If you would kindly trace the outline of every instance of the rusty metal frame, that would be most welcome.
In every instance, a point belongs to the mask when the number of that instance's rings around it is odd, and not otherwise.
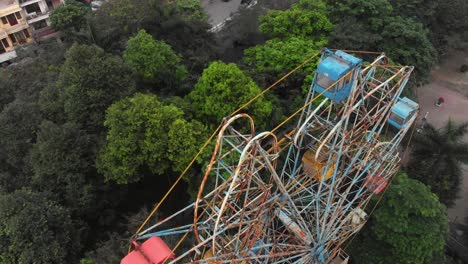
[[[194,234],[194,245],[191,249],[176,253],[177,257],[169,263],[185,262],[194,263],[327,263],[336,256],[344,256],[340,246],[351,236],[360,230],[367,220],[364,211],[374,193],[367,187],[366,180],[376,175],[387,180],[398,171],[400,159],[397,148],[418,115],[413,116],[403,128],[395,132],[390,139],[383,136],[392,107],[400,96],[412,71],[413,67],[388,65],[386,54],[381,54],[369,65],[349,72],[354,83],[347,101],[338,105],[325,98],[320,104],[313,106],[312,101],[317,96],[312,86],[309,91],[303,109],[297,119],[295,128],[280,139],[272,132],[256,133],[253,118],[246,114],[239,114],[225,120],[216,140],[213,153],[206,170],[195,202],[140,233],[137,239],[144,239],[151,236],[172,236],[189,232]],[[306,150],[314,153],[315,160],[323,159],[327,163],[319,172],[319,177],[312,177],[301,160]],[[179,215],[193,210],[193,224],[168,229],[160,228]],[[325,179],[328,172],[333,172],[329,179]]]

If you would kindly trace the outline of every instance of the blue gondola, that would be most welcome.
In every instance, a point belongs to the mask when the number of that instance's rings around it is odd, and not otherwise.
[[[389,124],[393,126],[398,129],[403,129],[408,122],[411,118],[412,118],[419,108],[419,105],[415,102],[406,97],[402,98],[399,98],[398,100],[392,108],[391,110],[392,112],[388,120]]]
[[[353,85],[353,81],[356,80],[355,76],[359,73],[361,66],[362,60],[344,52],[339,50],[335,52],[325,49],[321,61],[318,66],[313,86],[316,92],[321,93],[350,71],[354,71],[353,72],[334,85],[334,87],[324,93],[324,96],[330,99],[336,103],[340,102],[348,97],[351,91]]]

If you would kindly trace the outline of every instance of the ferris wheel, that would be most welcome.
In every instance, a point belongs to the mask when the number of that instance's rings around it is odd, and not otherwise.
[[[273,131],[256,132],[253,118],[246,114],[238,114],[224,120],[216,139],[213,154],[207,167],[195,202],[143,231],[134,238],[138,241],[144,241],[141,245],[135,241],[135,249],[122,260],[121,264],[168,263],[345,263],[348,259],[341,249],[344,242],[363,227],[368,217],[364,210],[372,196],[383,191],[399,168],[399,145],[416,119],[419,108],[418,104],[401,95],[414,67],[389,65],[385,54],[381,54],[372,62],[368,63],[346,52],[324,49],[303,107]],[[189,240],[187,249],[179,251],[170,248],[164,241],[172,241],[174,237]],[[193,221],[184,225],[171,226],[177,216],[188,212],[193,215]],[[293,129],[278,139],[278,130],[288,122],[292,124]]]

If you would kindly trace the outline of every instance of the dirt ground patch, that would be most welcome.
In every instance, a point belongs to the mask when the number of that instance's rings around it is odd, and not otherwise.
[[[463,52],[457,51],[446,57],[432,72],[432,82],[417,89],[417,94],[421,109],[419,120],[428,112],[428,122],[437,127],[443,126],[449,118],[458,123],[468,122],[468,73],[461,73],[459,70],[462,64],[468,64],[468,52]],[[460,196],[454,207],[448,210],[449,218],[452,220],[464,218],[468,213],[468,166],[464,166],[463,185],[461,189]],[[441,107],[436,107],[435,103],[439,97],[443,97],[445,102]],[[468,134],[464,138],[465,142],[468,142]]]

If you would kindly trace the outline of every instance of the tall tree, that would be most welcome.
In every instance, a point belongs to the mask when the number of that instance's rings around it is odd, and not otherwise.
[[[274,82],[313,55],[319,52],[322,47],[326,46],[328,34],[333,30],[334,26],[328,17],[325,2],[320,0],[300,0],[289,9],[285,10],[274,10],[269,12],[260,18],[260,31],[273,38],[260,45],[244,50],[244,63],[254,66],[250,73],[256,81],[264,87]],[[310,62],[304,67],[296,72],[289,78],[280,84],[280,89],[277,89],[279,97],[285,105],[290,105],[294,99],[301,95],[301,87],[307,90],[312,80],[318,59],[314,61]],[[288,112],[287,107],[284,112]]]
[[[439,52],[442,55],[454,48],[468,48],[468,16],[466,15],[468,12],[468,2],[463,0],[448,0],[446,1],[439,1],[439,5],[429,27],[432,30],[431,39]]]
[[[443,1],[437,0],[389,0],[393,7],[396,15],[408,18],[413,18],[417,21],[427,26],[431,24],[436,17],[439,5]]]
[[[330,36],[330,43],[333,47],[343,49],[368,50],[377,49],[378,45],[383,38],[379,35],[381,28],[385,25],[384,19],[392,15],[393,8],[387,0],[328,0],[328,6],[331,18],[336,27]]]
[[[436,52],[428,36],[429,32],[422,24],[410,19],[405,19],[399,16],[398,16],[385,19],[385,25],[381,33],[383,40],[380,45],[381,49],[387,53],[391,59],[401,64],[415,66],[416,78],[423,81],[428,80],[431,68],[436,63],[437,56]]]
[[[81,248],[79,233],[75,228],[73,223],[67,210],[47,198],[44,194],[32,192],[27,190],[19,190],[13,193],[0,195],[0,245],[2,249],[0,252],[0,263],[69,263],[75,261],[77,256],[80,252]]]
[[[81,125],[88,131],[94,133],[101,130],[104,119],[105,110],[115,101],[134,92],[134,82],[131,70],[119,57],[107,54],[101,49],[95,46],[81,45],[73,45],[66,54],[66,60],[62,67],[57,85],[53,86],[47,92],[41,93],[44,97],[41,101],[43,105],[47,105],[46,109],[51,109],[55,111],[64,112],[66,120]]]
[[[61,5],[51,12],[50,18],[52,26],[55,30],[59,31],[61,38],[65,43],[70,44],[77,42],[78,43],[94,43],[93,33],[90,29],[88,22],[88,18],[90,14],[91,10],[88,6],[78,1],[72,0],[66,0],[65,4]]]
[[[0,169],[0,190],[10,192],[30,184],[31,170],[29,160],[31,147],[34,143],[40,122],[41,118],[37,104],[25,102],[21,100],[16,100],[6,106],[0,114]]]
[[[13,166],[19,169],[21,169],[24,163],[24,159],[28,154],[28,152],[34,142],[40,121],[40,115],[37,104],[29,103],[20,100],[16,100],[9,104],[0,114],[0,123],[2,128],[0,131],[0,145],[3,149],[2,152],[6,157],[6,161]]]
[[[184,112],[175,106],[162,104],[155,95],[138,94],[133,97],[123,99],[110,107],[107,112],[105,125],[108,129],[107,141],[98,158],[97,164],[100,172],[105,175],[106,179],[114,181],[120,184],[125,184],[138,181],[142,178],[141,172],[143,168],[157,175],[173,172],[181,172],[196,153],[201,145],[204,134],[204,128],[200,122],[184,120]]]
[[[156,38],[164,41],[170,45],[177,53],[181,54],[185,65],[189,66],[189,70],[193,75],[191,79],[196,79],[203,69],[215,56],[215,52],[216,42],[214,34],[208,31],[210,27],[206,15],[200,5],[200,1],[189,0],[173,1],[158,0],[162,3],[153,4],[153,17],[145,21],[143,27],[152,35]]]
[[[127,39],[136,33],[142,26],[142,22],[154,16],[152,9],[151,0],[115,0],[113,1],[107,1],[95,12],[89,17],[89,25],[93,33],[94,39],[98,45],[108,52],[115,53],[119,53],[125,50]]]
[[[268,40],[265,44],[256,46],[245,50],[243,62],[248,65],[254,67],[254,74],[256,81],[266,85],[272,83],[277,79],[295,68],[309,58],[320,51],[322,47],[326,45],[326,40],[315,42],[305,38],[291,37],[285,40],[277,39]],[[318,63],[318,58],[309,63],[294,73],[287,81],[289,81],[283,86],[290,88],[284,91],[293,91],[293,87],[301,86],[304,79],[307,87],[309,86]]]
[[[461,164],[468,164],[468,144],[463,142],[463,137],[468,131],[468,123],[457,125],[453,121],[449,120],[444,128],[438,129],[429,124],[421,134],[416,135],[412,148],[412,154],[408,166],[409,175],[430,186],[432,191],[439,196],[440,200],[449,207],[453,205],[459,191],[462,173]]]
[[[56,201],[70,209],[74,215],[83,216],[88,212],[92,212],[94,208],[94,189],[96,185],[92,180],[92,176],[94,171],[94,163],[93,142],[90,136],[77,125],[72,123],[66,123],[62,125],[58,125],[46,120],[41,124],[36,143],[32,149],[32,165],[34,174],[32,180],[35,190],[47,193]]]
[[[210,64],[203,72],[201,77],[196,84],[194,90],[188,95],[188,99],[192,102],[192,106],[196,117],[200,120],[204,120],[209,124],[219,124],[223,118],[229,115],[239,107],[261,92],[260,89],[251,78],[247,77],[235,64],[227,64],[217,61]],[[270,102],[263,97],[260,97],[247,108],[246,111],[252,114],[259,124],[265,122],[272,110],[272,106]]]
[[[77,31],[86,23],[86,15],[90,12],[90,8],[86,6],[82,3],[78,1],[72,0],[66,0],[65,4],[58,7],[51,13],[50,18],[53,28],[57,30],[64,30],[73,29]]]
[[[430,192],[430,188],[415,180],[409,178],[404,174],[395,176],[396,178],[385,194],[382,200],[364,228],[353,241],[349,252],[354,262],[363,264],[372,263],[422,263],[428,263],[434,255],[442,253],[445,245],[445,241],[448,230],[448,221],[445,208],[438,200],[437,196]]]
[[[330,41],[332,46],[342,49],[369,50],[386,52],[397,63],[408,65],[415,66],[416,76],[416,80],[422,82],[426,82],[429,76],[430,70],[436,60],[437,55],[433,46],[429,39],[429,32],[423,25],[412,18],[403,18],[393,13],[393,8],[388,0],[373,0],[369,1],[361,0],[352,0],[348,1],[340,0],[334,1],[330,0],[329,8],[332,15],[333,21],[338,25],[330,37]]]
[[[128,42],[127,47],[123,55],[125,62],[131,66],[139,75],[145,81],[152,83],[156,90],[174,91],[186,77],[187,73],[186,67],[182,65],[180,56],[175,53],[169,45],[162,41],[157,41],[149,34],[144,30],[140,30],[137,35],[129,39]]]
[[[208,16],[206,12],[202,9],[201,2],[197,0],[180,0],[173,3],[174,4],[178,14],[185,20],[189,22],[191,21],[198,22],[208,22]]]
[[[175,1],[157,0],[116,0],[114,1],[109,1],[102,6],[90,20],[90,24],[98,44],[108,51],[119,52],[125,50],[127,38],[136,34],[140,29],[144,29],[154,37],[167,43],[176,51],[174,52],[181,54],[185,65],[190,66],[189,70],[193,75],[194,80],[209,60],[213,58],[213,52],[215,45],[214,35],[207,30],[211,27],[206,20],[207,16],[200,6],[200,1],[190,0]]]
[[[327,38],[327,34],[333,30],[333,25],[328,17],[325,3],[320,0],[301,0],[297,3],[292,5],[290,9],[282,11],[280,10],[272,10],[266,15],[260,18],[260,31],[275,38],[285,39],[289,37],[300,37],[316,41],[322,41]]]

